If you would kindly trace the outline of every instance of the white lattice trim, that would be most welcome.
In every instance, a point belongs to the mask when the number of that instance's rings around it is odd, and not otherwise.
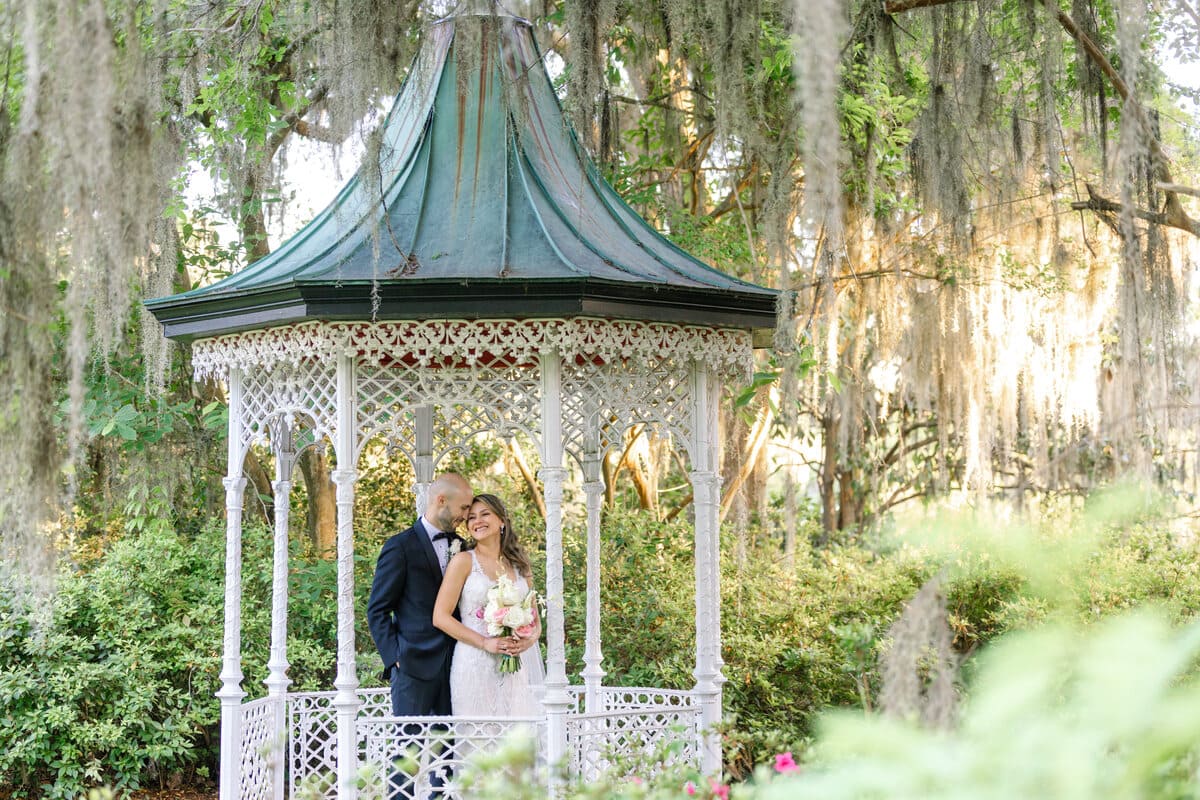
[[[377,797],[389,796],[397,800],[438,797],[448,800],[468,800],[475,795],[464,790],[461,783],[465,773],[471,770],[468,762],[502,746],[506,739],[515,734],[534,737],[537,742],[545,742],[544,721],[540,718],[387,717],[380,719],[361,720],[358,724],[358,749],[367,783],[365,794]]]
[[[567,719],[568,751],[574,775],[593,780],[622,756],[651,757],[671,741],[682,744],[667,761],[698,764],[697,733],[701,716],[691,692],[641,687],[604,687],[606,712],[588,714],[583,712],[584,687],[575,685],[566,687],[572,702]],[[545,722],[541,719],[394,718],[390,710],[390,691],[383,686],[358,690],[361,701],[357,725],[359,757],[377,779],[400,752],[417,755],[409,762],[418,772],[401,796],[426,793],[430,779],[443,768],[461,775],[462,761],[475,751],[495,746],[514,727],[537,728],[540,752],[545,754]],[[334,800],[336,796],[336,715],[332,706],[335,692],[304,692],[288,694],[290,794],[293,798],[303,793]],[[438,728],[446,730],[459,745],[450,753],[435,753],[430,749],[446,734],[437,732]],[[444,797],[460,798],[452,786]],[[249,727],[261,731],[263,723],[252,722]],[[249,737],[262,741],[262,732]],[[260,715],[252,713],[247,716],[256,720]]]
[[[272,713],[271,698],[262,698],[242,705],[241,782],[239,797],[243,800],[268,800],[273,797],[272,768],[277,762],[278,750],[284,746],[284,732],[274,730],[274,719]]]
[[[752,341],[749,331],[637,321],[574,318],[522,320],[441,320],[394,322],[310,322],[198,340],[192,345],[196,378],[223,378],[233,365],[245,369],[269,369],[281,364],[297,365],[310,360],[329,361],[346,352],[377,364],[400,360],[424,366],[446,366],[471,365],[500,356],[517,363],[535,360],[540,353],[559,352],[565,360],[608,361],[672,358],[701,360],[722,376],[745,375],[752,364]]]
[[[643,687],[602,687],[603,707],[606,711],[635,710],[650,710],[662,708],[695,708],[697,704],[693,693],[686,690],[673,690]]]
[[[700,715],[697,709],[681,707],[662,707],[647,709],[627,709],[597,713],[585,713],[567,718],[568,749],[572,774],[586,782],[593,782],[611,770],[622,760],[651,761],[660,769],[676,764],[698,766],[697,731]]]

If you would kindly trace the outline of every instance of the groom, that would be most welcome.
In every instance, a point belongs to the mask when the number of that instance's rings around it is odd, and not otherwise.
[[[395,716],[447,716],[452,714],[449,683],[450,663],[455,640],[432,625],[433,609],[445,568],[452,554],[463,543],[453,531],[465,520],[473,495],[471,487],[459,474],[445,473],[435,478],[428,488],[425,512],[412,527],[388,539],[379,554],[368,605],[368,624],[384,667],[383,678],[390,681],[392,709]]]
[[[383,678],[390,681],[393,713],[397,716],[450,715],[449,670],[454,640],[432,625],[433,608],[453,543],[462,544],[454,531],[465,518],[473,496],[471,486],[458,474],[446,473],[437,476],[429,486],[425,512],[412,527],[388,539],[379,554],[368,605],[369,628],[384,665]]]

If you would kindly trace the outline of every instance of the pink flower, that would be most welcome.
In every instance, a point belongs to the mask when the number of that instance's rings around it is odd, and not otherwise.
[[[729,786],[724,784],[719,783],[715,780],[710,779],[710,786],[714,797],[720,800],[729,800]]]
[[[697,788],[693,781],[690,780],[685,783],[683,788],[685,793],[689,796],[695,796],[697,793]]]
[[[476,619],[484,619],[484,608],[482,607],[475,612]]]
[[[515,630],[515,634],[520,637],[526,638],[532,635],[536,628],[535,624],[532,623],[519,627]]]
[[[640,777],[636,776],[632,776],[629,780],[632,784],[639,786],[643,786],[644,782]]]
[[[491,615],[491,621],[496,622],[501,622],[508,613],[510,609],[507,607],[500,607],[493,611]]]
[[[791,751],[776,754],[774,767],[777,773],[785,774],[799,771],[800,767],[794,760]]]

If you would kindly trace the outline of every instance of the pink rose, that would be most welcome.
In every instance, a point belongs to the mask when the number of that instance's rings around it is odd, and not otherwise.
[[[480,607],[475,613],[476,619],[484,619],[484,608]]]
[[[532,636],[536,628],[534,622],[526,625],[518,627],[515,631],[515,634],[520,637],[525,638]]]
[[[729,800],[729,785],[721,784],[714,780],[710,779],[710,784],[713,796],[722,800]]]
[[[777,773],[785,774],[799,771],[800,767],[794,760],[791,751],[776,754],[774,767]]]
[[[697,793],[697,788],[693,781],[690,780],[685,783],[683,788],[685,793],[689,796],[695,796]]]
[[[495,622],[499,622],[503,620],[510,610],[508,607],[502,607],[494,611],[490,619]]]

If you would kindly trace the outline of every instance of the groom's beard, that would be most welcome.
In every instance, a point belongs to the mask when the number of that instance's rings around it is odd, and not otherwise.
[[[442,509],[436,518],[432,520],[437,526],[439,530],[447,532],[453,532],[458,527],[453,516],[448,509]]]

